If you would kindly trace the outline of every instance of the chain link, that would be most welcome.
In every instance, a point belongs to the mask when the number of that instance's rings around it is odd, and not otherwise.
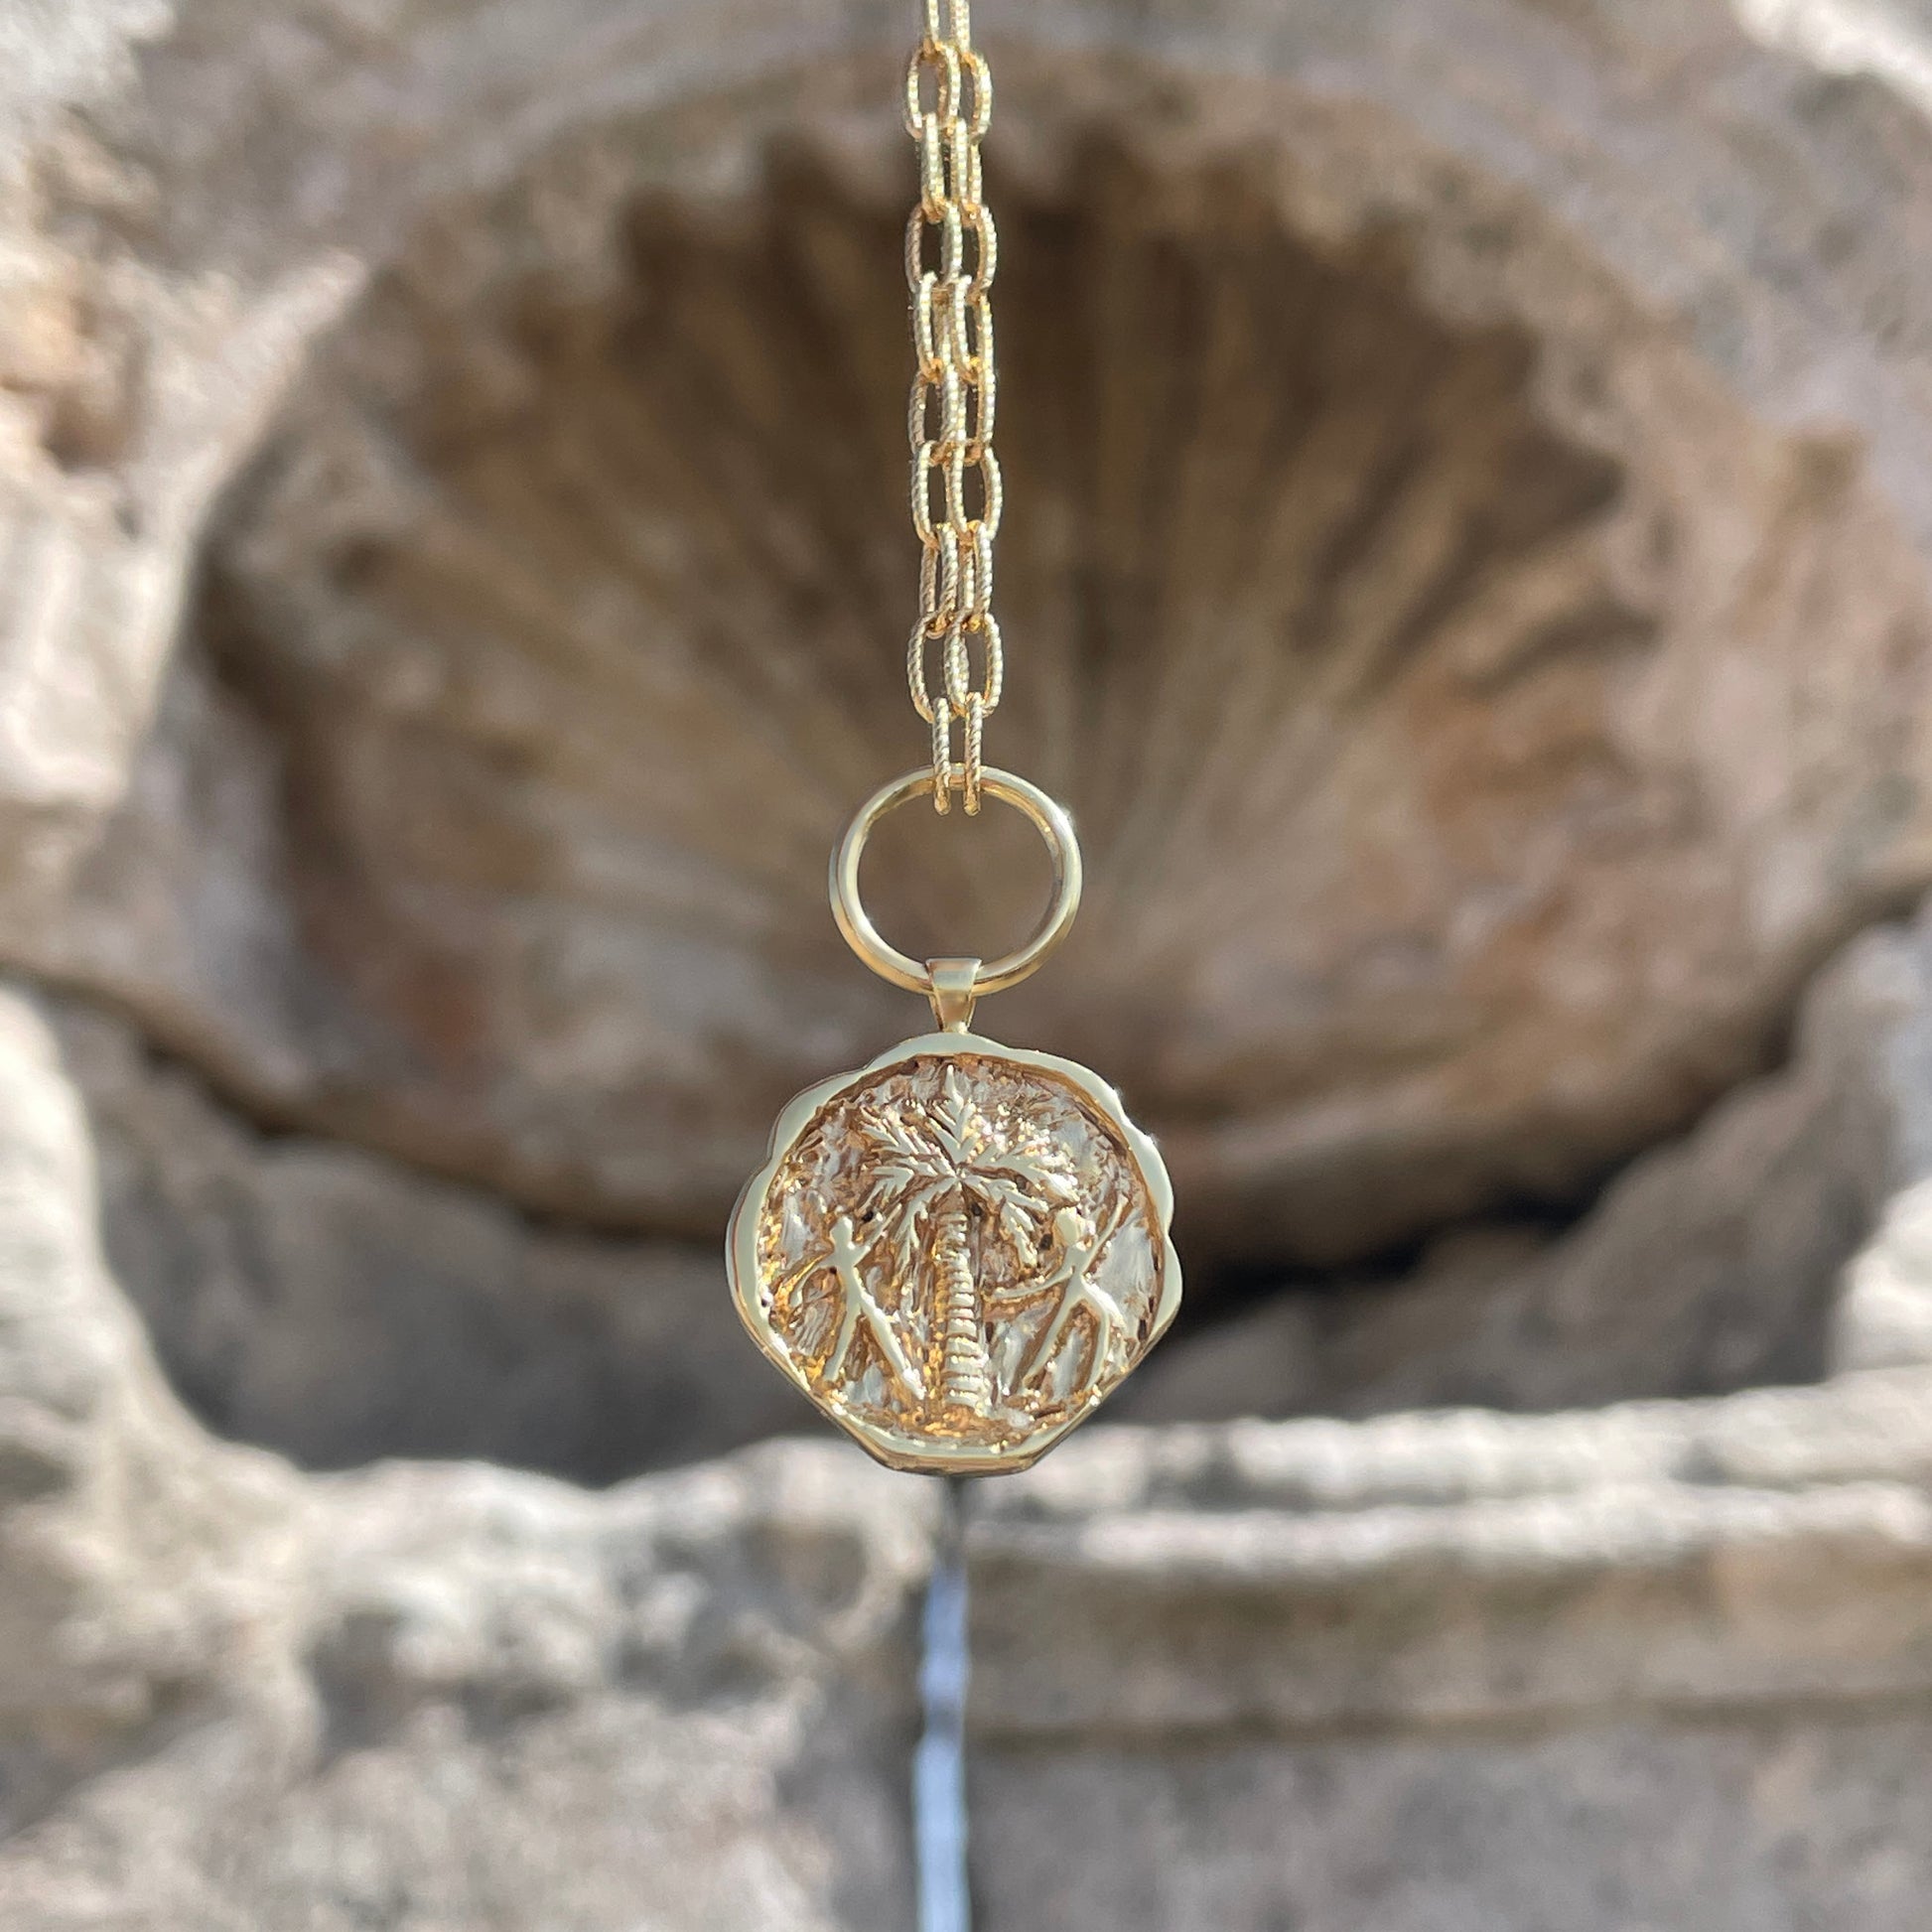
[[[920,194],[906,226],[905,253],[915,366],[908,407],[911,522],[920,541],[919,614],[908,640],[907,679],[913,705],[931,728],[935,810],[948,812],[955,779],[954,725],[962,727],[960,788],[967,813],[980,810],[984,723],[1000,702],[1004,674],[1001,635],[992,612],[993,546],[1003,506],[1000,474],[992,446],[997,393],[990,292],[997,265],[997,234],[982,198],[980,146],[993,106],[990,70],[970,41],[970,0],[923,0],[924,35],[907,68],[904,120],[919,157]],[[941,684],[935,692],[929,673],[935,644]]]

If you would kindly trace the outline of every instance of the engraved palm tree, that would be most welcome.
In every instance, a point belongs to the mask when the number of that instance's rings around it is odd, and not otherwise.
[[[973,1265],[973,1231],[1005,1242],[1023,1272],[1038,1264],[1040,1234],[1054,1210],[1074,1196],[1066,1157],[1045,1134],[1022,1124],[1017,1126],[974,1105],[956,1066],[948,1065],[938,1095],[925,1107],[868,1108],[854,1119],[871,1184],[863,1208],[877,1223],[875,1239],[892,1243],[902,1278],[914,1278],[923,1263],[934,1307],[934,1331],[940,1337],[939,1398],[942,1408],[982,1417],[991,1412],[992,1376],[986,1341],[984,1298]]]

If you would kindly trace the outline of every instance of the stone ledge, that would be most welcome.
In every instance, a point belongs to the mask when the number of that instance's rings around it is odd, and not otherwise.
[[[975,1723],[983,1737],[1392,1727],[1932,1692],[1932,1372],[1907,1370],[1845,1377],[1824,1387],[1539,1419],[1453,1413],[1352,1425],[1314,1423],[1094,1433],[991,1500],[974,1533]]]

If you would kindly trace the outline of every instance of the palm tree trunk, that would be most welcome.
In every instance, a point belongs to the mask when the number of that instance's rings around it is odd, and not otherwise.
[[[990,1410],[992,1390],[991,1368],[985,1341],[983,1312],[969,1253],[966,1207],[963,1196],[955,1190],[938,1209],[931,1254],[942,1340],[941,1407],[983,1418]]]

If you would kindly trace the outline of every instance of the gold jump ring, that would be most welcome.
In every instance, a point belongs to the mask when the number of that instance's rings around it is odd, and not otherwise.
[[[1035,825],[1046,847],[1052,874],[1052,896],[1046,915],[1033,937],[1018,949],[980,965],[973,976],[972,993],[983,996],[1013,986],[1032,974],[1065,937],[1077,912],[1082,889],[1082,864],[1069,814],[1041,789],[1008,771],[986,766],[979,777],[981,791],[1018,809]],[[883,786],[859,808],[833,856],[830,871],[830,893],[835,918],[844,937],[862,960],[891,984],[933,996],[933,968],[893,947],[881,936],[863,905],[860,887],[860,864],[872,831],[879,821],[901,805],[931,793],[935,781],[932,769],[924,766]],[[953,772],[952,789],[962,788],[964,772]]]

